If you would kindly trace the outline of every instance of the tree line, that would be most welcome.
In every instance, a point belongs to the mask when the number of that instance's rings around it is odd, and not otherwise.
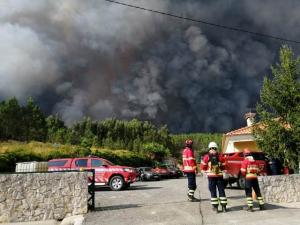
[[[36,141],[45,142],[56,144],[63,144],[79,146],[82,150],[81,155],[89,154],[92,146],[113,150],[122,149],[132,151],[146,156],[151,159],[161,161],[166,157],[172,156],[177,158],[181,158],[181,151],[183,147],[185,139],[195,139],[195,151],[203,151],[210,140],[214,140],[221,143],[221,135],[197,134],[171,135],[166,125],[158,127],[148,121],[142,121],[135,119],[128,121],[111,118],[101,121],[94,121],[90,118],[86,117],[69,127],[65,125],[64,121],[57,114],[46,117],[39,107],[32,98],[28,98],[26,105],[20,105],[16,97],[0,102],[0,141],[13,140],[24,142]]]
[[[33,141],[49,142],[51,143],[77,145],[88,149],[93,146],[111,149],[124,149],[138,152],[144,149],[155,149],[157,155],[163,156],[169,154],[173,146],[171,138],[167,126],[163,126],[158,128],[148,121],[141,121],[137,119],[133,119],[129,121],[119,120],[112,118],[101,121],[94,121],[90,118],[83,118],[83,120],[75,123],[68,128],[58,115],[51,115],[46,117],[38,105],[34,102],[32,98],[29,98],[24,106],[20,105],[15,97],[0,103],[0,140],[14,140],[26,142]],[[158,153],[158,147],[161,151]]]

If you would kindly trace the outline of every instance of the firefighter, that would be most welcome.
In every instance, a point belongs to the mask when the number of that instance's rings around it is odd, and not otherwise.
[[[241,168],[241,172],[244,177],[245,175],[245,190],[247,201],[247,205],[249,206],[245,209],[248,211],[253,212],[253,206],[252,189],[252,187],[255,192],[259,205],[260,210],[264,210],[265,209],[264,205],[264,201],[261,194],[258,182],[257,176],[260,172],[259,167],[257,163],[251,154],[250,150],[246,148],[245,150],[244,148],[244,155],[245,157],[242,163]]]
[[[193,142],[193,141],[189,139],[185,141],[185,147],[182,153],[183,165],[183,171],[186,175],[188,180],[188,194],[187,192],[188,200],[190,201],[194,201],[197,199],[194,197],[194,193],[195,191],[197,186],[196,185],[196,161],[194,156],[194,152],[192,148]]]
[[[225,193],[225,187],[223,177],[223,172],[222,172],[225,168],[225,161],[222,155],[221,155],[217,152],[218,148],[217,144],[214,142],[210,142],[208,146],[209,150],[208,154],[205,155],[200,165],[202,171],[206,172],[207,173],[209,188],[211,195],[211,203],[213,211],[218,212],[219,202],[222,207],[222,212],[226,212],[227,210],[226,205],[227,207],[227,199]],[[217,195],[217,190],[218,188],[219,198]]]

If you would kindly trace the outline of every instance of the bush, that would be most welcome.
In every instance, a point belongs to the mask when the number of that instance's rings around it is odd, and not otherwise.
[[[134,152],[127,150],[117,150],[97,149],[92,149],[92,154],[99,157],[104,158],[112,162],[117,165],[123,165],[135,167],[146,166],[152,166],[154,165],[154,161],[139,153]]]
[[[53,144],[37,142],[24,143],[20,142],[2,142],[0,145],[0,172],[15,172],[15,167],[17,162],[40,161],[47,161],[51,159],[58,158],[68,158],[88,156],[88,155],[92,154],[99,157],[104,158],[112,162],[117,165],[123,165],[136,167],[143,166],[152,166],[155,162],[150,159],[144,155],[140,153],[127,150],[114,150],[95,148],[90,149],[78,146],[67,145]]]

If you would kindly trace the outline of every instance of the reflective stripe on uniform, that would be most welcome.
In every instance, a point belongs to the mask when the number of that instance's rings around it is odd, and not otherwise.
[[[249,173],[247,173],[246,176],[246,178],[257,178],[257,174]]]
[[[195,160],[195,158],[193,157],[183,157],[183,160]]]
[[[227,198],[225,197],[220,197],[220,203],[223,204],[227,204]]]
[[[207,171],[207,176],[221,176],[219,177],[223,176],[223,173],[221,172],[217,174],[210,171],[208,173]]]
[[[191,166],[184,166],[184,170],[193,170],[193,167]]]
[[[195,191],[190,189],[188,193],[189,196],[194,196]]]
[[[249,197],[247,199],[247,205],[249,206],[253,206],[253,199]]]
[[[195,160],[195,158],[193,157],[183,157],[183,160]]]
[[[190,189],[188,192],[189,195],[194,195],[195,190]]]
[[[219,205],[219,203],[218,198],[211,198],[211,204],[214,205]]]
[[[264,205],[264,201],[262,197],[257,197],[257,198],[259,205]]]

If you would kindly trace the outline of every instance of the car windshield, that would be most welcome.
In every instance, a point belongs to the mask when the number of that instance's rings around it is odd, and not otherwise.
[[[103,164],[106,165],[113,166],[116,165],[111,162],[107,160],[103,159]]]
[[[265,160],[265,157],[263,153],[257,152],[252,152],[252,154],[251,154],[255,160]]]
[[[148,168],[144,168],[144,171],[152,171],[152,168],[150,167],[146,167]]]

